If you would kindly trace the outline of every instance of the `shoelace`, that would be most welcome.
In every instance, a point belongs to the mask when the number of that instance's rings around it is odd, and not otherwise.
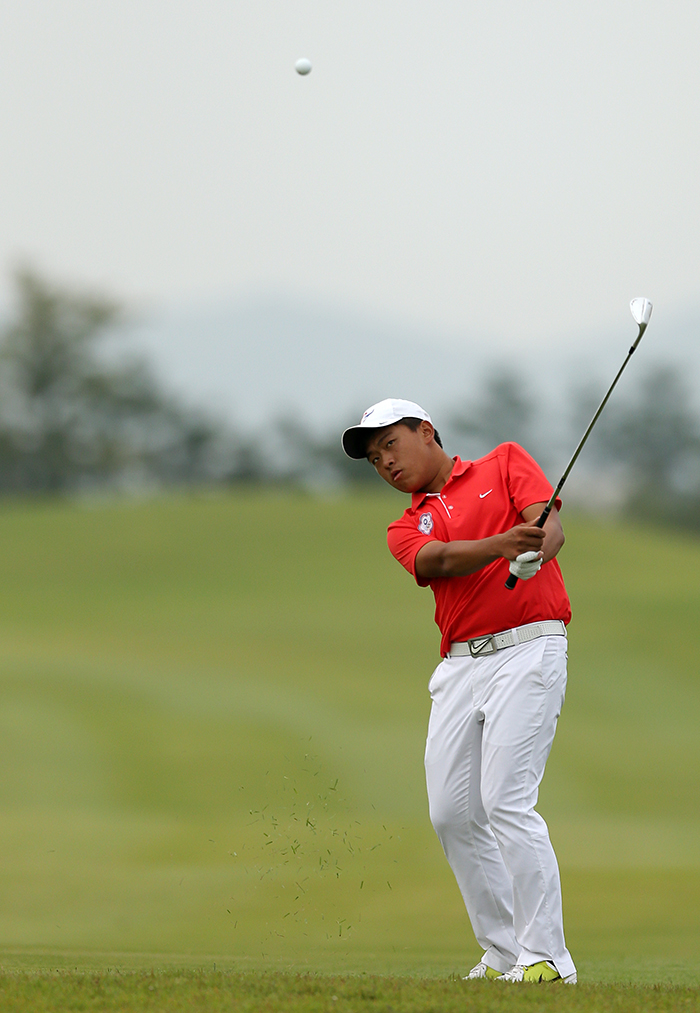
[[[516,964],[502,976],[507,980],[522,981],[527,965],[520,964]]]
[[[468,980],[474,978],[481,978],[486,976],[487,964],[481,960],[478,964],[473,967],[467,976],[465,976],[464,980]]]

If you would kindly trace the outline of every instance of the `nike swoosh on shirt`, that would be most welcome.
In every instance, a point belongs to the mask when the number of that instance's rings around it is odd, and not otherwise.
[[[487,491],[487,492],[479,494],[479,498],[484,498],[490,494],[493,490],[491,489]]]

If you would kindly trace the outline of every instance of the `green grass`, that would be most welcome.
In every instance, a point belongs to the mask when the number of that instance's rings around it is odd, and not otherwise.
[[[140,989],[138,970],[156,968],[168,989],[202,989],[200,969],[206,967],[212,995],[254,980],[273,990],[275,981],[256,972],[313,975],[419,975],[448,990],[479,956],[456,888],[428,821],[422,770],[428,677],[438,658],[430,592],[417,589],[385,549],[384,527],[402,508],[401,498],[378,494],[339,499],[245,493],[98,505],[6,504],[0,512],[4,545],[0,561],[0,944],[1,987],[36,989],[33,1008],[64,982],[118,968],[102,985]],[[568,942],[584,982],[684,988],[700,982],[700,748],[696,726],[700,703],[699,542],[689,538],[564,517],[568,542],[560,555],[573,603],[568,698],[540,799],[562,866]],[[649,550],[659,564],[648,573]]]
[[[686,1011],[698,1009],[699,988],[662,985],[565,986],[561,985],[515,987],[492,982],[464,982],[458,978],[440,979],[367,975],[345,976],[228,972],[210,969],[137,972],[115,968],[107,971],[23,973],[0,976],[0,1003],[4,1013],[93,1011],[185,1011],[255,1013],[284,1010],[293,1013],[361,1013],[463,1013],[464,1009],[478,1013],[518,1013],[522,1011],[596,1011],[600,1013],[643,1013],[647,1011]]]

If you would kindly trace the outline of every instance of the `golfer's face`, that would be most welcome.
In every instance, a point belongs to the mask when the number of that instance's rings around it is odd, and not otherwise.
[[[425,435],[420,428],[415,432],[404,425],[397,424],[379,430],[369,441],[367,447],[367,458],[380,476],[391,486],[403,492],[414,492],[422,488],[426,480],[426,472],[429,460]]]

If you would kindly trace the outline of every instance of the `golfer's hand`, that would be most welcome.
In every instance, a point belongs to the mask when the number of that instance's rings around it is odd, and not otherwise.
[[[539,570],[542,564],[542,552],[530,551],[519,554],[515,560],[511,562],[509,567],[510,573],[514,575],[521,580],[527,580],[534,576]]]
[[[522,554],[533,551],[538,553],[543,549],[546,532],[531,522],[517,525],[500,535],[501,543],[501,553],[506,559],[514,561]]]

